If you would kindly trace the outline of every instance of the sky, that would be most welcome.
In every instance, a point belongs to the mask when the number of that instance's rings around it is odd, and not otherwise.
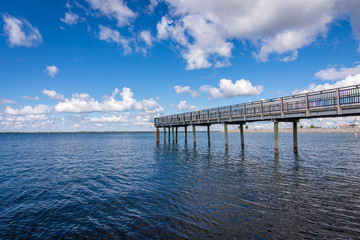
[[[360,1],[355,0],[204,0],[34,0],[2,0],[0,6],[0,132],[37,131],[141,131],[154,130],[153,118],[157,116],[272,98],[310,91],[360,84]],[[300,125],[308,126],[312,124],[323,127],[333,127],[354,122],[354,118],[335,118],[331,119],[301,120]],[[268,127],[269,123],[253,123],[250,127]]]

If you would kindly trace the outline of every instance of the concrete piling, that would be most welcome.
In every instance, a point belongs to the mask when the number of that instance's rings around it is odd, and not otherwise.
[[[156,129],[156,143],[159,144],[160,140],[160,134],[158,126]]]
[[[192,130],[193,134],[193,143],[195,147],[196,145],[196,132],[195,125],[192,125],[193,131]]]
[[[177,145],[178,142],[178,127],[176,127],[176,138],[175,141]]]
[[[297,122],[293,122],[293,139],[294,149],[294,153],[298,153],[298,145],[297,130]]]
[[[187,126],[184,127],[185,133],[185,144],[187,144]]]
[[[274,147],[274,151],[275,155],[278,155],[279,153],[279,122],[275,121],[274,124],[274,141],[275,139],[274,143],[275,141]]]
[[[164,145],[166,142],[166,127],[164,127]]]
[[[168,134],[169,132],[168,137],[168,141],[170,144],[170,127],[168,127]]]
[[[228,150],[228,127],[226,123],[224,125],[225,142],[225,150]]]
[[[172,143],[174,144],[175,143],[174,132],[174,127],[172,127]]]
[[[241,122],[240,127],[240,132],[241,144],[241,148],[244,149],[244,134],[243,125]]]

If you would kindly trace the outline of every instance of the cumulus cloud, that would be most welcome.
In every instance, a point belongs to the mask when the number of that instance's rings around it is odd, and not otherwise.
[[[59,70],[55,65],[51,65],[53,66],[47,66],[46,69],[47,74],[51,77],[53,77],[58,74]]]
[[[38,96],[33,97],[27,96],[22,96],[23,99],[35,101],[39,101],[40,100]]]
[[[206,92],[210,94],[211,98],[215,100],[221,98],[232,98],[238,96],[250,96],[259,95],[263,90],[263,86],[259,85],[257,86],[253,86],[251,82],[248,80],[243,79],[239,80],[236,80],[235,84],[234,82],[233,84],[232,80],[225,79],[221,79],[219,84],[219,88],[214,87],[209,85],[204,85],[200,87],[200,91]]]
[[[116,19],[119,27],[129,25],[131,20],[135,18],[136,17],[136,13],[132,11],[129,7],[126,6],[122,0],[86,0],[90,5],[92,9],[93,9],[97,11],[101,14],[109,18],[110,19]]]
[[[24,46],[25,47],[34,47],[39,45],[43,40],[38,28],[33,26],[25,19],[15,17],[8,14],[3,14],[4,26],[4,31],[8,38],[8,42],[10,47]]]
[[[171,107],[177,108],[177,109],[185,111],[189,110],[193,110],[197,109],[197,107],[193,105],[189,104],[187,104],[186,100],[182,100],[184,101],[180,101],[179,104],[175,105],[171,105]]]
[[[106,116],[108,115],[103,115],[100,117],[89,117],[85,119],[85,122],[94,123],[126,123],[129,121],[127,116],[123,115],[122,115],[116,114],[118,115]]]
[[[179,85],[178,85],[174,86],[174,87],[176,94],[179,94],[186,93],[186,92],[191,94],[191,96],[195,98],[195,97],[199,96],[199,93],[197,91],[193,90],[191,90],[189,86],[180,87],[182,86]]]
[[[99,26],[99,30],[100,28],[99,35],[99,39],[105,41],[109,43],[115,43],[122,46],[124,50],[124,54],[128,54],[132,52],[130,45],[130,40],[124,37],[116,30],[111,29],[111,28],[100,25]]]
[[[8,99],[0,99],[0,104],[17,104],[15,101]]]
[[[57,91],[44,89],[43,88],[42,93],[45,95],[54,100],[60,101],[61,102],[65,101],[65,97],[61,94],[55,92]]]
[[[326,80],[333,80],[331,81],[343,79],[348,76],[351,75],[355,75],[360,74],[360,65],[356,65],[358,66],[350,67],[341,67],[337,66],[328,68],[320,71],[315,74],[315,77],[319,79]]]
[[[306,89],[298,89],[294,90],[293,94],[305,93],[309,92],[327,90],[325,89],[338,88],[348,86],[356,85],[360,84],[360,74],[357,74],[353,76],[350,75],[345,78],[346,79],[340,80],[332,84],[328,83],[322,84],[318,84],[318,85],[314,83],[310,84]]]
[[[45,114],[49,114],[52,112],[52,108],[51,106],[43,105],[38,105],[34,107],[28,106],[26,106],[20,109],[14,109],[10,107],[6,107],[4,113],[10,115],[34,115]]]

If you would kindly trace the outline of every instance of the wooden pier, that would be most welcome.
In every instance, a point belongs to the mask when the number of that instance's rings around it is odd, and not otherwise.
[[[166,128],[169,129],[168,141],[170,142],[170,128],[172,128],[172,133],[173,143],[177,142],[177,135],[178,127],[185,127],[185,143],[187,143],[187,127],[192,125],[193,139],[193,143],[196,147],[196,126],[207,126],[208,142],[210,147],[210,126],[213,124],[223,124],[225,137],[225,149],[228,149],[228,125],[239,125],[241,138],[241,149],[245,148],[243,125],[248,122],[269,121],[274,122],[274,152],[277,156],[279,152],[279,122],[293,122],[293,136],[294,152],[298,153],[297,124],[300,119],[322,118],[335,117],[355,116],[360,115],[360,85],[351,86],[308,93],[257,101],[201,110],[158,117],[154,117],[154,126],[157,128],[156,133],[156,142],[160,143],[160,137],[159,128],[164,128],[164,143],[166,143]],[[174,141],[174,128],[176,128],[176,138]]]

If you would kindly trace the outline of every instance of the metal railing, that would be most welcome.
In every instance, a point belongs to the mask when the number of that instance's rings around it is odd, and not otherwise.
[[[305,117],[309,117],[309,113],[312,111],[319,111],[331,108],[337,109],[339,115],[342,107],[360,106],[360,85],[351,86],[307,93],[277,98],[245,103],[200,110],[189,112],[156,117],[154,119],[154,125],[174,125],[191,124],[194,122],[219,121],[228,121],[234,118],[238,119],[242,118],[246,119],[247,116],[257,116],[261,119],[263,116],[270,115],[278,115],[282,116],[296,112],[303,112]]]

